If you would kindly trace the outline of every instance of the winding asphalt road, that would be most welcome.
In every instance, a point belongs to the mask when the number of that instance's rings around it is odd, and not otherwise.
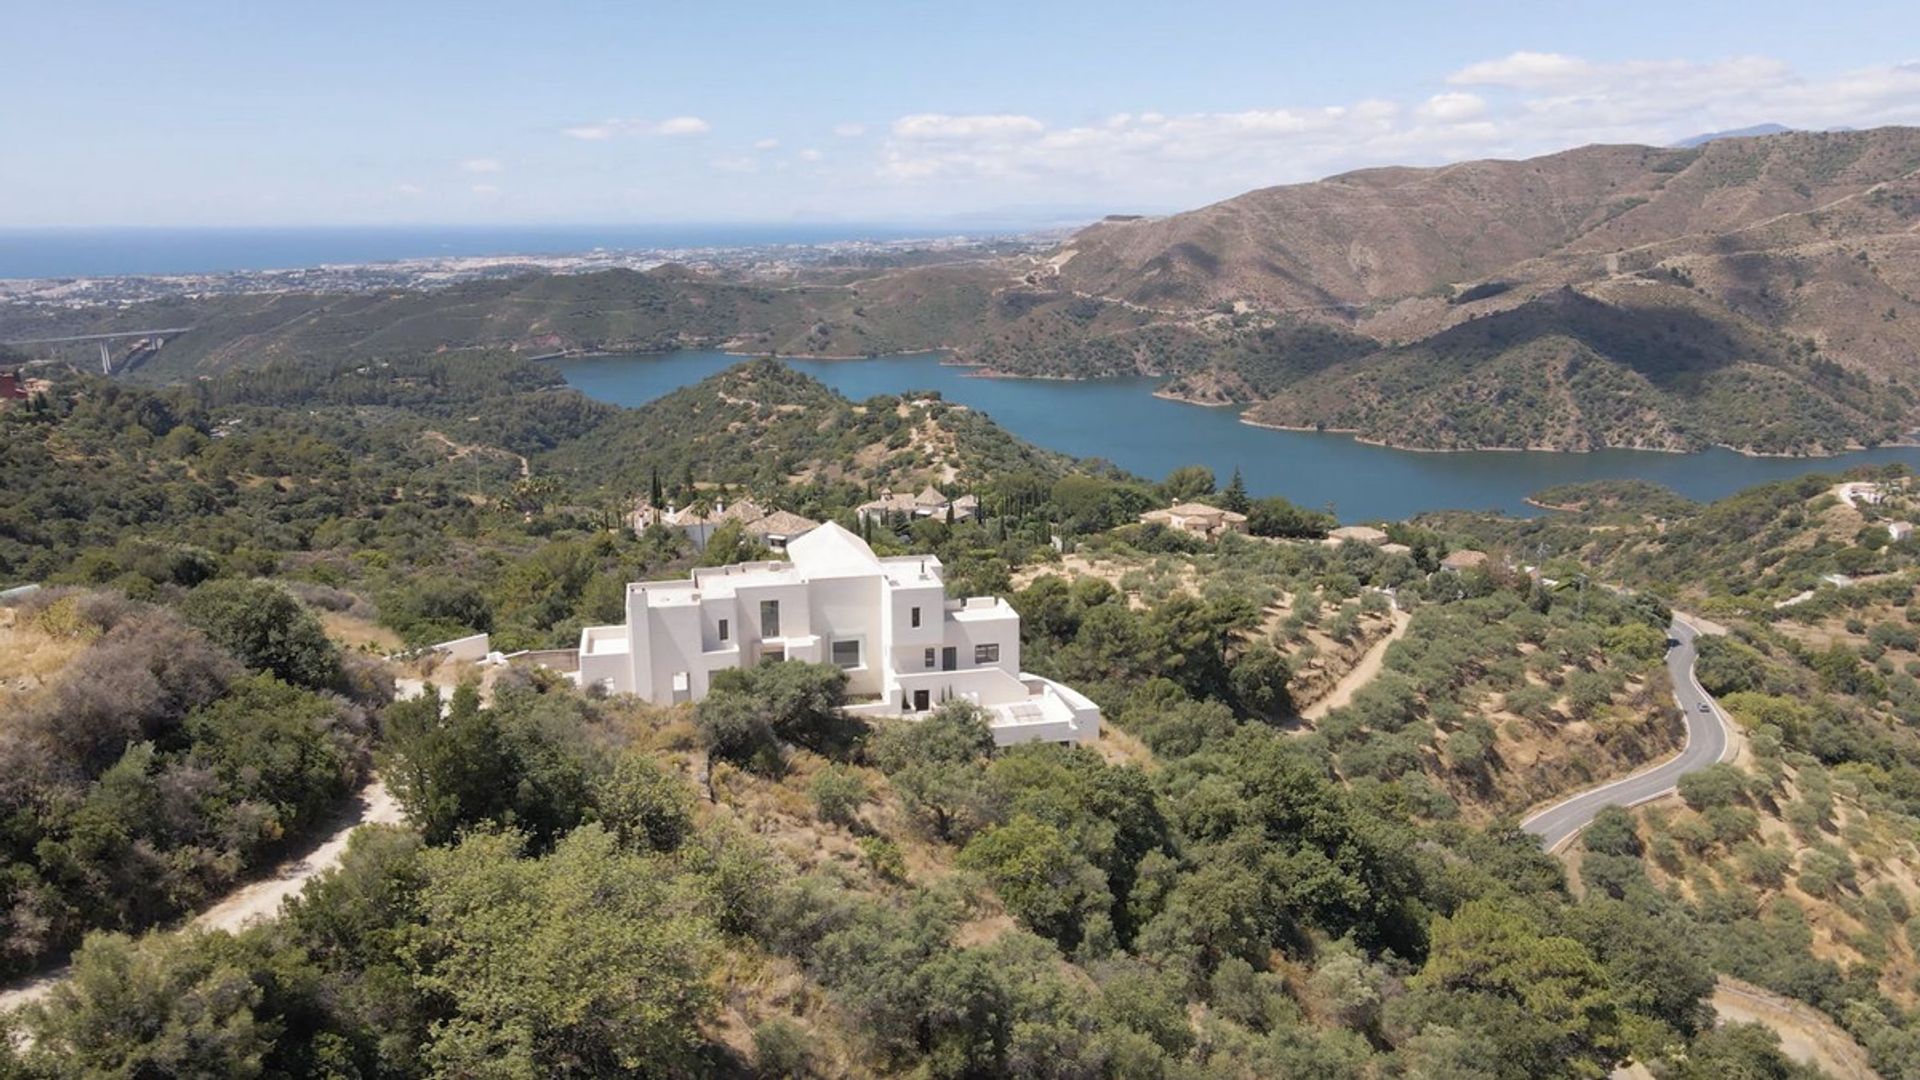
[[[1731,721],[1694,676],[1696,628],[1675,615],[1668,636],[1678,642],[1668,650],[1666,662],[1677,701],[1684,714],[1687,738],[1681,753],[1660,764],[1627,777],[1574,795],[1540,810],[1523,821],[1521,828],[1540,837],[1543,848],[1552,853],[1568,843],[1606,806],[1632,807],[1673,792],[1680,777],[1729,758],[1732,752]]]

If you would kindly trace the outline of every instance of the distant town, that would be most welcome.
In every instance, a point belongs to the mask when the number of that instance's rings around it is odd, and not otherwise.
[[[531,273],[578,274],[617,269],[645,271],[669,264],[737,280],[778,281],[838,266],[870,268],[896,260],[920,262],[1017,253],[1051,247],[1062,237],[1058,230],[1010,235],[965,235],[879,240],[849,240],[807,244],[599,249],[563,254],[502,254],[477,256],[430,256],[404,260],[180,274],[30,278],[0,278],[0,305],[31,305],[73,309],[174,299],[287,292],[347,293],[442,288],[476,280],[507,278]]]

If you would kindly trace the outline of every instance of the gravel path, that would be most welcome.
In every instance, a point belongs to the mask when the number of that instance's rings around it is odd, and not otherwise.
[[[187,923],[196,929],[236,931],[254,922],[274,918],[283,900],[299,892],[311,878],[340,863],[352,831],[364,824],[397,824],[403,820],[401,809],[377,777],[357,791],[322,835],[310,841],[309,847],[275,866],[269,874],[241,885]],[[62,967],[21,978],[0,989],[0,1014],[43,998],[67,976],[68,968]]]

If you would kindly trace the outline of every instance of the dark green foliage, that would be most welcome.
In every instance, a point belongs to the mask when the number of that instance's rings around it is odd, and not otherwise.
[[[285,590],[270,582],[225,580],[208,582],[194,589],[179,605],[184,616],[212,639],[251,667],[272,674],[293,685],[315,690],[338,689],[343,678],[338,650],[327,638],[316,616]]]
[[[870,751],[907,804],[934,836],[944,840],[961,839],[979,824],[984,776],[979,766],[993,749],[992,734],[979,707],[962,702],[949,702],[921,721],[899,725],[881,731]]]
[[[1251,534],[1257,536],[1289,538],[1315,538],[1323,536],[1338,523],[1332,514],[1304,509],[1281,497],[1266,497],[1252,501],[1246,512],[1249,516],[1248,529]]]
[[[1432,955],[1412,984],[1398,1022],[1426,1026],[1438,1024],[1478,1032],[1489,1041],[1485,1061],[1496,1077],[1517,1079],[1596,1076],[1595,1064],[1609,1065],[1621,1055],[1621,1011],[1603,968],[1580,942],[1546,931],[1524,913],[1477,901],[1434,925]]]
[[[1779,1036],[1760,1024],[1735,1023],[1712,1030],[1696,1041],[1686,1059],[1672,1074],[1678,1080],[1817,1080],[1826,1074],[1815,1068],[1794,1062],[1781,1052]]]
[[[444,710],[432,694],[394,703],[387,711],[383,774],[410,819],[431,843],[444,843],[471,826],[488,821],[522,829],[542,848],[587,818],[593,810],[596,786],[609,768],[604,751],[591,741],[585,728],[596,719],[592,706],[579,697],[527,689],[496,689],[496,703],[483,709],[474,684],[462,684]],[[617,814],[627,812],[616,799]]]
[[[847,826],[857,824],[859,807],[871,797],[871,790],[859,772],[848,766],[834,764],[821,769],[809,783],[809,791],[814,801],[818,815],[822,820]]]
[[[7,717],[9,739],[0,742],[0,821],[0,924],[6,931],[0,971],[18,972],[75,943],[86,929],[140,930],[192,910],[320,824],[366,773],[372,724],[360,707],[285,684],[270,675],[244,677],[240,663],[173,616],[111,595],[50,593],[25,614],[47,625],[104,630],[23,713]]]
[[[1691,449],[1719,443],[1769,452],[1835,448],[1894,437],[1902,421],[1867,376],[1802,356],[1785,341],[1687,305],[1647,306],[1606,303],[1571,289],[1561,289],[1447,328],[1423,340],[1376,350],[1289,379],[1250,414],[1264,423],[1349,430],[1398,445],[1451,449],[1497,446],[1587,449],[1608,446],[1668,445]]]
[[[614,833],[624,845],[633,850],[669,852],[675,850],[693,832],[693,793],[684,781],[665,772],[651,755],[633,751],[622,754],[594,785],[593,800],[600,821]]]
[[[707,696],[696,706],[695,719],[708,752],[739,763],[770,767],[776,762],[780,743],[792,744],[826,754],[843,756],[857,743],[866,728],[840,711],[845,699],[846,672],[830,664],[810,664],[792,661],[716,672]]]

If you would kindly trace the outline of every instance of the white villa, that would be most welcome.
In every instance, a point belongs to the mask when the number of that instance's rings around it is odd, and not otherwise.
[[[828,522],[790,541],[787,559],[696,569],[688,580],[630,584],[626,592],[626,624],[583,628],[579,649],[579,683],[637,695],[662,705],[703,699],[714,671],[785,659],[835,663],[848,673],[849,713],[871,716],[923,713],[952,698],[971,701],[987,710],[997,745],[1039,741],[1086,744],[1099,736],[1100,714],[1095,704],[1068,686],[1020,671],[1019,616],[1005,600],[994,597],[948,600],[940,561],[931,555],[879,558],[859,536]]]
[[[956,521],[971,520],[978,516],[979,504],[977,497],[969,494],[950,500],[929,484],[919,494],[895,493],[885,488],[879,497],[857,507],[855,513],[863,519],[883,521],[890,516],[946,519],[949,515]]]
[[[704,515],[693,507],[658,509],[643,499],[630,516],[630,526],[637,536],[652,525],[658,524],[686,535],[697,551],[704,551],[713,533],[727,521],[738,521],[747,535],[764,543],[775,551],[783,550],[788,542],[817,527],[818,523],[784,510],[765,511],[748,497],[731,504],[720,503]]]

